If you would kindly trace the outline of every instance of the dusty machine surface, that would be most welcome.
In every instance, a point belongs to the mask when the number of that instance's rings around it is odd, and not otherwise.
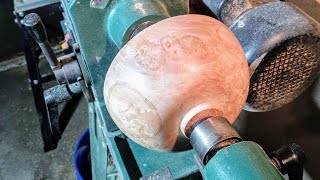
[[[275,0],[261,1],[240,0],[235,1],[215,0],[217,1],[204,0],[205,4],[217,15],[220,20],[227,24],[239,40],[245,52],[251,71],[251,76],[249,93],[245,109],[251,111],[268,111],[276,109],[290,102],[304,92],[316,79],[319,75],[320,70],[319,57],[320,30],[319,25],[316,21],[307,15],[300,9],[292,4]]]
[[[42,105],[46,116],[40,120],[42,124],[42,134],[46,151],[53,150],[61,137],[65,123],[59,120],[59,104],[76,99],[79,94],[83,94],[88,101],[92,174],[92,179],[184,179],[283,179],[286,173],[290,179],[302,179],[304,156],[303,150],[296,144],[288,145],[269,155],[256,143],[243,140],[232,125],[243,107],[250,111],[267,111],[276,109],[293,100],[300,94],[319,76],[320,60],[320,25],[293,4],[278,1],[214,0],[192,1],[180,0],[62,0],[58,4],[62,9],[63,19],[61,23],[65,39],[63,49],[66,55],[57,58],[49,43],[45,27],[39,15],[29,10],[19,16],[19,21],[29,41],[33,39],[46,57],[58,84],[42,93]],[[115,166],[116,170],[108,168],[111,163]],[[189,14],[201,12],[207,12],[203,15]]]

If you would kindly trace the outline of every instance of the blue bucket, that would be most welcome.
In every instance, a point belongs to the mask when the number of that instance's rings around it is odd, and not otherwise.
[[[83,134],[82,134],[78,140],[75,150],[74,155],[74,166],[76,173],[77,180],[85,180],[92,179],[91,168],[90,149],[90,140],[89,129],[86,129]]]

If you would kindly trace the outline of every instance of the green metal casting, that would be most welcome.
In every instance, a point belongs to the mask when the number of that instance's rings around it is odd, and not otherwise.
[[[136,23],[139,16],[143,19],[142,12],[146,12],[145,17],[163,17],[163,10],[166,9],[167,13],[170,17],[189,13],[189,0],[110,0],[105,9],[99,9],[90,7],[90,0],[62,0],[63,5],[68,18],[69,18],[67,24],[74,32],[83,57],[87,65],[92,82],[92,87],[95,98],[96,104],[99,110],[98,112],[102,117],[106,124],[106,131],[109,132],[115,131],[119,128],[117,128],[108,114],[103,97],[103,89],[104,79],[109,66],[119,50],[120,45],[122,42],[121,34],[126,31],[124,27],[132,27],[132,23]],[[160,3],[164,6],[157,16],[149,10],[152,3],[154,3],[152,8],[158,8]],[[108,33],[108,28],[114,29],[113,35]],[[109,22],[110,16],[118,20],[116,21],[113,20]],[[143,6],[136,5],[146,3],[147,2],[148,6]],[[131,7],[142,7],[135,11]],[[113,9],[114,7],[118,8],[116,13]],[[131,11],[130,15],[125,12]],[[121,24],[115,25],[113,25],[118,22]],[[119,17],[115,17],[114,12]],[[120,29],[115,29],[118,25]],[[120,22],[119,19],[123,19]]]
[[[204,179],[213,180],[226,180],[224,179],[233,180],[282,180],[284,179],[280,172],[276,168],[260,146],[254,142],[244,141],[227,147],[220,150],[208,163],[205,167],[203,175]]]
[[[104,79],[109,66],[121,47],[127,40],[132,32],[140,23],[148,21],[158,21],[169,17],[188,13],[189,0],[110,0],[105,8],[94,8],[90,6],[90,0],[62,0],[63,5],[66,15],[66,20],[64,23],[68,29],[68,33],[72,31],[79,46],[81,54],[87,66],[91,80],[92,89],[94,96],[94,102],[89,103],[89,121],[92,165],[92,171],[93,179],[115,179],[118,175],[123,179],[137,179],[142,176],[149,174],[163,168],[168,168],[175,179],[187,177],[197,172],[199,168],[196,163],[194,158],[195,154],[193,150],[177,153],[161,153],[146,149],[135,143],[126,137],[117,127],[113,122],[107,111],[103,97],[103,91]],[[282,177],[259,146],[250,142],[243,142],[228,147],[219,151],[204,169],[204,178],[209,179],[281,179]],[[114,163],[111,163],[111,158],[107,156],[110,151]]]
[[[156,22],[165,18],[189,13],[189,0],[109,0],[105,8],[95,8],[90,4],[91,0],[62,0],[62,2],[66,16],[65,26],[72,32],[79,46],[81,54],[87,66],[92,85],[92,89],[94,96],[94,102],[89,103],[89,120],[91,151],[92,169],[93,179],[114,179],[117,174],[123,179],[136,179],[140,176],[146,175],[162,168],[168,167],[175,178],[180,178],[188,176],[199,170],[194,161],[194,150],[178,153],[161,153],[149,150],[138,145],[126,138],[113,122],[107,111],[104,101],[103,92],[104,79],[109,66],[121,47],[128,39],[130,32],[134,30],[136,26],[143,22],[148,21]],[[110,150],[113,160],[118,172],[112,167],[111,160],[107,155]],[[123,155],[127,153],[131,153],[134,159],[128,162],[128,158]],[[136,165],[137,172],[132,173],[133,165]],[[128,143],[127,148],[122,147]],[[101,3],[106,0],[96,1]]]
[[[107,33],[109,36],[117,46],[117,47],[121,48],[124,43],[126,43],[129,38],[130,33],[140,24],[148,21],[157,22],[166,18],[170,17],[167,7],[164,1],[145,0],[135,1],[121,0],[111,2],[111,10],[108,14],[105,21]]]

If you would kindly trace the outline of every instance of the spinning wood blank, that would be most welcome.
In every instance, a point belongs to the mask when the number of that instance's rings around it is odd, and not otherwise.
[[[126,44],[116,56],[109,69],[105,80],[104,91],[105,102],[108,110],[114,121],[123,133],[142,146],[155,150],[164,151],[174,151],[183,149],[188,146],[187,138],[184,136],[185,130],[195,122],[207,116],[222,116],[226,118],[232,123],[239,114],[245,102],[248,93],[249,79],[248,65],[244,54],[238,41],[225,25],[210,17],[199,15],[184,15],[166,19],[151,26],[141,32]]]

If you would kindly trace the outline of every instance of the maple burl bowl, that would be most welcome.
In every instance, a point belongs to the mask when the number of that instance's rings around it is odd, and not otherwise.
[[[127,43],[119,52],[109,68],[105,79],[104,90],[105,103],[112,118],[121,131],[135,142],[149,149],[161,151],[180,151],[190,148],[186,133],[193,124],[205,117],[212,116],[218,116],[226,118],[230,123],[234,122],[242,109],[247,96],[249,85],[249,73],[247,61],[238,40],[226,26],[213,18],[201,15],[182,15],[163,20],[143,30]]]

